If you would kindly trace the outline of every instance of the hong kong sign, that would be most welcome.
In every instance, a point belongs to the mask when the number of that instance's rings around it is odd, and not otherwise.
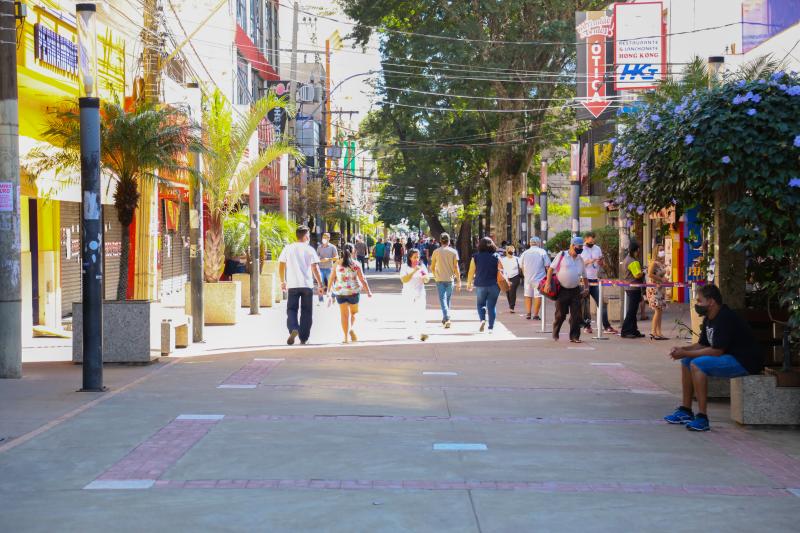
[[[615,89],[620,90],[637,90],[655,88],[658,82],[664,79],[666,67],[665,47],[664,43],[665,37],[661,2],[640,2],[638,3],[618,3],[614,5],[615,44],[614,49],[615,77]]]
[[[614,36],[614,26],[613,19],[607,11],[589,11],[587,12],[576,12],[577,66],[576,70],[578,101],[584,106],[578,109],[577,115],[580,120],[605,118],[612,102],[610,97],[614,95],[607,78],[608,66],[611,62],[611,41]]]

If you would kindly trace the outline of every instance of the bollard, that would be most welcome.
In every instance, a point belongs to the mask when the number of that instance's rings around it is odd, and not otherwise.
[[[540,295],[541,300],[542,298],[541,311],[541,332],[545,334],[546,314],[546,299],[544,295]]]
[[[597,334],[593,339],[600,340],[608,340],[608,338],[603,336],[603,325],[602,321],[603,311],[603,288],[602,280],[598,279],[598,291],[597,314]]]

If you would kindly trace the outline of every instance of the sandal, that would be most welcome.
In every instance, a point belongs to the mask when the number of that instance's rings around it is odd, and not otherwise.
[[[579,339],[570,339],[571,344],[572,343],[576,343],[579,344],[585,342]]]

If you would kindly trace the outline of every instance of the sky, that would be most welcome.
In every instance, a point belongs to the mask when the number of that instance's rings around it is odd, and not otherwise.
[[[337,83],[351,75],[379,69],[380,65],[377,43],[374,36],[365,54],[359,49],[352,49],[353,41],[345,39],[352,29],[352,23],[331,0],[305,0],[300,3],[298,42],[298,49],[303,50],[317,49],[321,51],[320,58],[324,65],[325,40],[337,29],[344,40],[344,46],[342,50],[332,52],[331,63],[331,86],[335,87]],[[346,115],[343,124],[355,129],[364,118],[374,100],[371,87],[366,84],[367,76],[359,76],[347,81],[332,94],[332,109],[355,110],[360,111],[348,125]],[[279,15],[280,49],[291,49],[292,41],[292,0],[280,0]],[[302,11],[313,12],[343,22],[336,22],[317,16],[316,24],[303,22],[303,18],[310,19],[311,15]],[[281,52],[280,58],[282,66],[290,64],[291,52]],[[314,61],[313,54],[298,54],[298,62]],[[313,37],[316,32],[317,45],[313,45]]]

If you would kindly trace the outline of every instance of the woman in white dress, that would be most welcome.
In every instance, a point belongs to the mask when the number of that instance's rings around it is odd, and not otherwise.
[[[510,313],[514,313],[518,289],[521,281],[520,263],[518,258],[515,254],[515,250],[514,246],[510,245],[505,248],[505,254],[499,258],[503,268],[503,272],[509,282],[510,287],[506,294]]]
[[[402,265],[400,272],[400,277],[403,284],[402,294],[406,301],[406,327],[408,339],[418,338],[422,341],[427,341],[428,335],[424,332],[426,301],[425,284],[432,278],[426,268],[420,261],[419,251],[415,249],[409,249],[407,256],[407,262]]]

